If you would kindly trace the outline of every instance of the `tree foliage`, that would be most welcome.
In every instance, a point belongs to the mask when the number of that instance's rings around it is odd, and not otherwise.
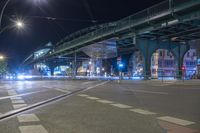
[[[3,60],[4,61],[0,61],[0,76],[4,75],[5,73],[6,75],[7,69],[7,62]]]

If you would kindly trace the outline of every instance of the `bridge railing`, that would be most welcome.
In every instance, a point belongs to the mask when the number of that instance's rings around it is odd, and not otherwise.
[[[117,22],[117,29],[126,28],[127,28],[127,26],[131,28],[132,27],[139,24],[143,23],[147,21],[149,21],[149,19],[156,16],[166,12],[170,11],[170,7],[169,0],[165,0],[167,1],[164,1],[158,4],[146,9],[139,12],[123,19],[118,21]]]
[[[93,43],[98,40],[98,41],[102,38],[104,38],[113,35],[112,37],[116,37],[114,35],[115,33],[119,33],[124,30],[131,29],[139,25],[144,24],[152,20],[157,20],[157,18],[161,18],[166,16],[172,14],[174,10],[175,9],[179,7],[184,7],[184,8],[188,6],[192,3],[194,4],[197,1],[198,3],[198,0],[166,0],[165,1],[139,12],[123,19],[116,22],[105,24],[101,27],[96,30],[95,30],[77,38],[70,41],[64,43],[55,50],[56,52],[57,53],[77,47],[89,43]]]
[[[192,1],[199,1],[197,0],[173,0],[173,4],[174,6],[178,6],[183,4],[188,3]]]
[[[97,25],[90,27],[85,28],[81,30],[75,32],[67,36],[56,44],[56,45],[60,45],[65,42],[68,41],[70,41],[74,39],[75,38],[82,36],[86,34],[94,31],[98,29],[99,29],[105,25],[106,24],[99,24],[101,25]]]
[[[67,42],[64,44],[58,47],[59,48],[55,50],[59,50],[65,48],[66,46],[69,47],[73,46],[74,44],[85,43],[86,43],[91,40],[95,37],[98,38],[103,37],[98,35],[106,35],[106,33],[108,33],[112,31],[112,33],[114,29],[113,28],[113,24],[115,23],[106,23],[108,24],[103,24],[105,25],[101,28],[92,32],[85,34],[84,36],[80,36],[80,37],[68,42]]]
[[[103,36],[117,32],[117,31],[122,28],[133,27],[130,25],[135,24],[137,24],[145,21],[149,19],[149,18],[161,13],[169,10],[169,2],[168,0],[151,7],[139,12],[131,16],[125,18],[121,20],[114,23],[110,23],[102,25],[102,28],[100,28],[92,32],[88,33],[83,36],[81,36],[78,38],[70,41],[64,45],[60,46],[57,50],[59,50],[64,48],[67,46],[69,47],[81,42],[86,42],[90,40],[92,40],[92,38],[96,38],[103,37]],[[111,25],[113,26],[110,26]]]
[[[165,0],[167,1],[164,1],[158,4],[147,9],[148,15],[147,14],[148,18],[149,18],[159,15],[163,13],[165,13],[169,11],[171,11],[170,4],[169,0]]]

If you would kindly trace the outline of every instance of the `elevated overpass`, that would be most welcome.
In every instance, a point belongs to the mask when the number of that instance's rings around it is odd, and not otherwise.
[[[112,22],[96,26],[90,27],[72,34],[68,36],[56,44],[55,48],[50,51],[45,55],[40,58],[33,60],[28,60],[24,63],[27,64],[34,63],[61,56],[66,56],[78,52],[82,48],[86,46],[111,39],[116,41],[119,52],[127,49],[130,50],[140,50],[144,57],[144,69],[145,75],[149,75],[150,71],[151,56],[155,50],[161,48],[170,50],[174,55],[176,59],[178,68],[180,70],[182,66],[183,62],[183,57],[190,47],[189,48],[188,42],[192,40],[200,39],[200,0],[165,0],[165,1],[146,9],[127,17],[115,22]],[[178,75],[182,75],[180,71]]]

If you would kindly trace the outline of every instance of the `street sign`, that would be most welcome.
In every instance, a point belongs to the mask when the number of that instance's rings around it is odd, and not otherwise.
[[[121,56],[119,57],[117,57],[117,61],[121,61]]]
[[[117,64],[120,64],[121,62],[121,56],[119,57],[117,57]]]

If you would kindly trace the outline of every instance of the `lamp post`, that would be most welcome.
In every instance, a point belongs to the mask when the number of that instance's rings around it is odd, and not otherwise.
[[[5,10],[5,9],[10,1],[11,0],[7,0],[2,9],[0,16],[0,29],[2,25],[2,20],[3,14]]]
[[[0,29],[2,26],[2,20],[4,12],[7,6],[11,0],[7,0],[3,6],[3,7],[0,14]],[[43,3],[47,3],[47,0],[32,0],[30,1],[38,5]]]
[[[6,30],[13,27],[13,25],[5,26],[7,27],[2,28],[2,20],[4,12],[8,4],[11,0],[7,0],[4,5],[1,11],[0,16],[0,27],[1,31],[0,29],[0,34]],[[20,20],[16,20],[18,21],[15,21],[15,23],[14,27],[18,27],[16,28],[20,29],[24,27],[24,23]]]

